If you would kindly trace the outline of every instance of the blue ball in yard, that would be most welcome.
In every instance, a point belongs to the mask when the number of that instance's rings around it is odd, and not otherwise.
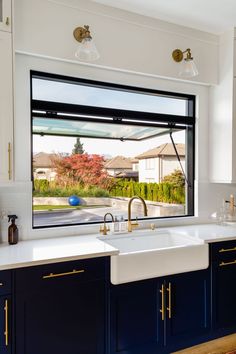
[[[68,202],[70,206],[78,206],[80,204],[80,200],[79,197],[75,196],[77,195],[73,195],[68,198]]]

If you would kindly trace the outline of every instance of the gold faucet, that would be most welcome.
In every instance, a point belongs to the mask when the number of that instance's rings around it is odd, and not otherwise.
[[[104,236],[107,235],[107,231],[110,231],[110,228],[106,226],[106,219],[107,215],[110,215],[113,223],[114,223],[114,218],[112,214],[108,212],[108,214],[107,212],[104,216],[104,225],[102,226],[100,226],[100,234],[101,232]]]
[[[138,199],[142,202],[144,211],[144,216],[147,216],[147,207],[145,202],[143,198],[138,196],[136,196],[132,197],[129,201],[128,206],[128,232],[132,232],[132,230],[133,228],[138,226],[138,222],[137,221],[134,223],[131,222],[131,206],[132,202],[134,199]]]

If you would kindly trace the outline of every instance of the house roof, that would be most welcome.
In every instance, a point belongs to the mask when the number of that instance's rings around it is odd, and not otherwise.
[[[131,160],[130,158],[127,158],[123,156],[117,156],[113,158],[105,163],[104,166],[107,169],[132,169],[132,165]]]
[[[165,156],[176,156],[175,151],[172,144],[170,143],[166,143],[154,148],[149,150],[137,156],[136,155],[136,159],[144,159],[156,157]],[[180,144],[175,144],[176,146],[177,151],[180,157],[181,156],[185,156],[185,144],[178,143]]]
[[[139,175],[138,171],[124,171],[122,172],[117,172],[114,177],[119,178],[138,178]]]
[[[59,155],[55,154],[50,154],[42,152],[38,153],[33,156],[33,166],[36,168],[52,168],[53,166],[53,159]]]

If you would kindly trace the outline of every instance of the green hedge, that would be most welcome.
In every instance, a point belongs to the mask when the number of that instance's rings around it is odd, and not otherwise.
[[[71,186],[61,186],[54,181],[40,180],[35,179],[34,182],[34,188],[33,197],[67,197],[71,195],[76,195],[82,197],[110,197],[108,196],[126,197],[130,198],[136,195],[141,196],[143,199],[157,202],[161,202],[177,204],[185,204],[185,190],[184,186],[177,186],[171,183],[145,183],[123,180],[117,180],[114,186],[110,193],[107,190],[94,186],[83,187],[79,184]]]
[[[130,181],[118,180],[115,186],[110,193],[111,196],[116,196],[127,197],[129,198],[137,195],[143,198],[143,199],[158,202],[178,204],[185,204],[185,190],[184,186],[177,186],[171,183],[145,183]]]
[[[68,197],[72,195],[76,195],[80,197],[109,197],[109,193],[108,191],[98,187],[94,186],[82,187],[79,184],[70,186],[71,185],[63,186],[62,186],[53,181],[50,182],[46,180],[41,180],[35,179],[34,182],[34,187],[33,196],[36,197]]]

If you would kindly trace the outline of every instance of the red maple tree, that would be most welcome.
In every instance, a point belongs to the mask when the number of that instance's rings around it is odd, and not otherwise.
[[[57,174],[57,181],[63,184],[72,185],[78,183],[83,186],[97,186],[103,188],[108,188],[110,184],[109,177],[107,173],[104,169],[104,160],[103,156],[98,155],[94,154],[76,154],[66,157],[59,157],[54,159],[54,168]]]

